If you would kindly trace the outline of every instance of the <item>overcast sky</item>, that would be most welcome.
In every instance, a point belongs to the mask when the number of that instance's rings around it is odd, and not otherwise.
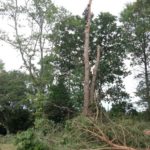
[[[134,2],[136,0],[93,0],[92,8],[92,12],[96,15],[101,12],[109,12],[114,15],[119,16],[120,12],[124,9],[126,4]],[[3,42],[0,42],[0,59],[2,59],[5,64],[5,69],[8,70],[19,69],[22,63],[21,58],[18,52],[8,45]],[[51,0],[58,6],[62,6],[74,14],[76,14],[81,15],[86,7],[89,0]],[[133,80],[133,75],[128,77],[125,80],[126,87],[128,92],[133,93],[137,84],[135,80]],[[5,26],[1,23],[0,26],[0,28]],[[0,22],[1,22],[3,22],[3,21],[0,17]]]
[[[127,3],[130,3],[136,1],[134,0],[93,0],[92,7],[92,12],[94,12],[94,14],[98,14],[98,13],[103,11],[104,12],[109,12],[115,15],[119,15],[119,14],[123,9]],[[60,5],[58,6],[63,6],[68,10],[72,12],[73,14],[77,14],[81,15],[83,11],[87,5],[89,0],[52,0],[54,3]]]

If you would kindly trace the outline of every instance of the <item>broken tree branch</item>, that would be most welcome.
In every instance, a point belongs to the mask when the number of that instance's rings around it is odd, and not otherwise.
[[[98,68],[100,60],[100,55],[101,51],[100,46],[97,46],[97,56],[95,65],[93,70],[92,81],[90,91],[90,103],[92,103],[94,99],[94,95],[96,82]]]

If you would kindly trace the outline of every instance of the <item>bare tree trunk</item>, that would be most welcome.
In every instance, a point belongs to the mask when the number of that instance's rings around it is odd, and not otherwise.
[[[92,79],[90,91],[90,103],[92,103],[94,99],[95,88],[97,75],[97,72],[100,60],[100,53],[101,51],[100,46],[97,46],[97,56],[95,66],[94,66]]]
[[[84,82],[84,102],[83,109],[83,113],[86,117],[89,113],[89,104],[90,100],[89,93],[89,68],[90,70],[89,61],[89,36],[90,30],[91,14],[91,8],[92,0],[89,0],[89,3],[87,9],[87,11],[88,9],[87,14],[88,12],[87,17],[85,29],[85,34],[84,49],[84,64],[85,68],[84,73],[85,71]]]
[[[42,83],[39,82],[39,79],[42,80],[42,79],[44,68],[43,69],[44,49],[45,39],[43,39],[44,29],[44,21],[43,14],[40,13],[41,10],[39,10],[39,15],[40,17],[38,21],[29,13],[29,15],[36,23],[39,29],[39,34],[36,39],[35,43],[33,47],[33,49],[31,49],[33,53],[31,54],[27,51],[30,46],[27,45],[29,44],[24,44],[24,39],[19,35],[19,31],[18,19],[19,13],[18,0],[16,0],[14,1],[15,5],[15,9],[14,13],[11,16],[14,22],[14,27],[16,39],[17,40],[16,42],[17,44],[15,46],[17,45],[17,48],[19,51],[25,67],[29,73],[30,76],[33,82],[36,86],[39,91],[43,91],[43,87]],[[36,73],[36,68],[33,62],[34,59],[33,58],[36,54],[37,48],[39,44],[40,60],[40,67],[39,74]],[[26,3],[25,9],[27,9],[27,5]],[[41,9],[39,8],[37,7],[37,9]],[[29,41],[28,43],[30,44]]]
[[[145,42],[146,44],[145,40],[145,36],[143,34],[143,43],[142,47],[143,51],[143,55],[144,59],[143,57],[144,68],[145,80],[146,90],[145,97],[146,95],[146,100],[148,103],[148,111],[150,111],[150,96],[149,91],[150,93],[149,89],[150,90],[149,84],[149,80],[148,73],[149,75],[148,70],[148,64],[146,50],[146,46]]]
[[[28,62],[26,61],[28,60],[26,60],[24,55],[25,53],[22,47],[22,42],[19,35],[18,30],[17,14],[18,12],[18,0],[15,0],[15,8],[16,6],[15,11],[13,16],[12,14],[12,17],[14,21],[14,26],[16,37],[17,42],[19,51],[21,55],[22,60],[27,70],[28,70],[31,77],[34,82],[36,83],[36,80],[34,75],[33,74],[31,62],[31,58],[32,59],[30,56],[28,61],[30,61]]]

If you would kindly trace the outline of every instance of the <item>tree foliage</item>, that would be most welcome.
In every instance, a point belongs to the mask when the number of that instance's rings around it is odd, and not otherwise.
[[[126,49],[130,52],[132,61],[132,65],[135,65],[140,67],[138,73],[137,78],[140,79],[139,86],[138,84],[137,91],[137,97],[138,95],[141,99],[143,101],[147,102],[148,106],[148,110],[149,110],[150,102],[150,98],[149,94],[150,86],[149,66],[150,62],[150,47],[149,43],[150,37],[150,18],[149,20],[150,9],[148,0],[137,0],[135,3],[127,5],[126,9],[121,13],[121,20],[123,23],[123,27],[126,33],[125,35]]]
[[[73,102],[70,99],[69,94],[66,87],[65,87],[64,83],[64,79],[61,77],[59,77],[59,79],[56,84],[57,85],[53,85],[51,89],[51,93],[50,93],[45,106],[44,109],[46,116],[47,114],[48,119],[55,121],[57,123],[65,121],[66,119],[70,119],[75,112],[75,108],[76,109]]]
[[[1,3],[2,6],[5,11],[5,16],[7,17],[10,24],[12,28],[11,29],[12,35],[11,35],[5,31],[1,31],[1,40],[2,40],[8,43],[18,50],[21,56],[25,68],[29,73],[31,78],[34,85],[37,90],[43,90],[44,86],[41,82],[43,75],[44,68],[43,67],[43,60],[45,55],[51,53],[51,44],[52,43],[47,40],[48,33],[51,32],[51,29],[54,25],[54,23],[56,19],[57,9],[54,5],[50,0],[33,0],[25,1],[21,3],[17,0],[12,0],[5,2]]]
[[[98,72],[97,85],[96,89],[100,91],[102,98],[108,101],[117,100],[128,97],[125,91],[121,90],[124,88],[122,81],[122,77],[125,77],[127,74],[124,63],[124,60],[126,56],[126,52],[124,46],[122,45],[123,41],[122,32],[121,27],[117,26],[116,19],[115,17],[108,13],[102,13],[92,21],[90,39],[90,64],[91,68],[92,68],[96,59],[96,45],[100,45],[103,49],[102,55]],[[84,21],[82,17],[76,16],[68,16],[61,22],[56,25],[54,32],[57,36],[53,38],[55,46],[55,52],[57,53],[58,59],[56,63],[61,74],[65,76],[66,84],[70,89],[70,93],[72,94],[76,91],[75,96],[83,89],[81,84],[83,80],[83,51],[82,52],[83,47],[84,33],[83,34],[84,28]]]
[[[25,75],[17,71],[7,72],[3,71],[5,72],[0,73],[0,116],[0,124],[1,124],[6,128],[8,132],[12,132],[14,133],[20,130],[24,130],[31,126],[33,121],[33,117],[31,113],[28,109],[28,104],[26,100],[26,94],[28,90],[27,89],[25,79],[26,79]]]

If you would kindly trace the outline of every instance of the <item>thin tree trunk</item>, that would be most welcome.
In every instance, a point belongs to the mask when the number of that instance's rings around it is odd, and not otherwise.
[[[40,59],[41,63],[40,61],[41,66],[40,71],[40,77],[44,76],[43,75],[43,58],[44,60],[43,52],[44,54],[43,49],[43,44],[42,39],[43,29],[43,25],[40,25],[40,33],[41,35],[39,40],[40,46],[40,53],[41,57],[40,55],[41,59],[40,57],[41,61]]]
[[[13,18],[14,20],[14,26],[16,37],[18,44],[19,51],[21,55],[22,59],[23,62],[27,70],[28,70],[31,77],[34,82],[36,83],[36,82],[35,78],[33,74],[31,65],[28,65],[28,64],[25,58],[23,51],[21,42],[18,31],[17,15],[18,11],[18,0],[15,0],[15,8],[16,6]],[[31,58],[28,60],[31,61]]]
[[[147,57],[144,49],[144,63],[145,77],[146,91],[146,99],[148,103],[148,107],[150,110],[150,104],[149,97],[150,99],[149,92],[149,81],[148,74],[147,61]]]
[[[100,51],[100,46],[97,46],[97,56],[95,66],[93,70],[92,83],[91,82],[90,95],[90,103],[93,103],[95,90],[96,80],[97,76],[97,72],[100,60],[100,55],[101,49]]]
[[[143,50],[144,61],[143,59],[144,66],[145,80],[146,90],[146,94],[145,97],[146,95],[146,100],[148,103],[148,109],[150,112],[150,98],[149,89],[150,91],[149,84],[148,70],[147,56],[146,51],[145,37],[143,34],[143,39],[144,39],[142,48]]]
[[[84,64],[85,68],[84,73],[85,73],[84,80],[84,102],[83,109],[83,113],[86,117],[89,113],[89,104],[90,100],[89,93],[89,68],[90,70],[89,61],[89,36],[90,30],[91,14],[91,8],[92,0],[89,0],[87,16],[85,31],[85,35],[84,48]]]

